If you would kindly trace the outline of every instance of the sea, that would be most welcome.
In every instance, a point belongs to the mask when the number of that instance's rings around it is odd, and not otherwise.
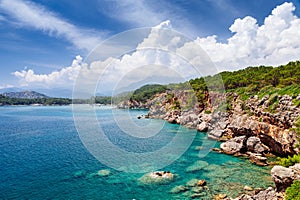
[[[208,140],[206,134],[158,119],[137,118],[146,114],[148,110],[117,110],[111,107],[93,107],[94,113],[84,113],[88,115],[96,115],[101,127],[108,139],[114,145],[128,152],[143,153],[148,151],[155,152],[169,144],[179,133],[181,138],[193,136],[192,140],[180,155],[176,150],[176,146],[172,147],[176,153],[173,160],[165,166],[161,165],[159,169],[153,169],[145,167],[145,171],[131,171],[124,167],[119,168],[102,160],[90,151],[77,129],[71,104],[70,106],[0,106],[0,113],[0,195],[0,199],[119,199],[126,200],[209,199],[213,199],[214,195],[225,194],[231,197],[235,197],[245,192],[244,187],[248,186],[254,188],[265,188],[273,185],[270,175],[270,167],[262,167],[251,164],[247,159],[221,154],[210,150],[210,148],[219,147],[220,143]],[[160,127],[155,135],[148,137],[131,135],[116,122],[117,116],[124,116],[130,114],[131,122],[140,126],[150,124]],[[174,178],[165,182],[158,182],[149,180],[145,182],[143,177],[152,170],[161,171],[168,171],[174,174]],[[102,152],[101,145],[98,152],[106,154],[106,158],[115,157],[114,150],[106,149]],[[197,180],[206,180],[206,187],[200,187],[196,185]],[[156,160],[162,159],[159,154]]]

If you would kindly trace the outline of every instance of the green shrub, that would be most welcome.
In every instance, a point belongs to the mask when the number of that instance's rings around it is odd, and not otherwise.
[[[300,200],[300,181],[295,180],[292,185],[288,188],[286,190],[286,198],[284,199],[289,200]]]
[[[211,111],[209,110],[205,110],[205,112],[203,113],[207,114],[211,114]]]
[[[278,162],[276,163],[282,166],[287,167],[294,165],[296,163],[300,163],[300,154],[296,155],[296,153],[293,157],[289,156],[287,157],[289,158],[280,158]]]

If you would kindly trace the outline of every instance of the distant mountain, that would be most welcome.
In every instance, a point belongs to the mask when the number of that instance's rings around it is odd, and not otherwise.
[[[72,91],[73,93],[72,89],[56,88],[33,88],[30,90],[36,91],[43,94],[47,95],[49,97],[66,98],[72,98]]]
[[[4,88],[0,89],[0,94],[4,93],[15,92],[21,92],[29,89],[25,89],[14,87],[10,87],[8,88]]]
[[[41,98],[49,98],[49,97],[43,94],[33,91],[24,91],[20,92],[6,92],[1,95],[6,96],[12,98],[24,98],[28,99]]]

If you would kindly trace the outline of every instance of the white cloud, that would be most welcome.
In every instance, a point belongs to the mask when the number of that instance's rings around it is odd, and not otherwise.
[[[8,84],[2,85],[4,84],[0,85],[0,89],[13,88],[14,86],[10,84]]]
[[[74,82],[75,81],[80,70],[81,69],[82,57],[78,55],[73,61],[71,66],[63,68],[62,69],[58,71],[54,71],[49,74],[37,74],[31,69],[26,69],[12,73],[13,75],[20,79],[20,84],[23,86],[35,86],[50,87],[54,87],[56,86],[64,88],[69,88],[73,86]]]
[[[296,7],[291,3],[284,3],[276,7],[269,16],[264,19],[264,24],[260,26],[257,24],[257,20],[252,17],[248,16],[242,19],[236,19],[229,29],[235,34],[227,40],[227,43],[223,43],[217,42],[217,36],[211,36],[204,38],[197,38],[196,40],[208,54],[218,67],[223,70],[233,70],[243,68],[252,65],[281,65],[293,60],[300,60],[300,19],[292,13]]]
[[[45,32],[52,36],[56,36],[64,38],[70,42],[75,46],[80,49],[85,49],[90,50],[96,46],[101,40],[101,36],[103,36],[104,32],[97,32],[94,30],[79,28],[63,19],[59,17],[54,13],[47,10],[43,7],[32,2],[19,0],[2,0],[0,3],[0,9],[7,14],[13,18],[14,22],[21,26],[34,28]]]
[[[112,1],[107,1],[116,5],[110,11],[106,11],[106,15],[107,14],[112,17],[129,23],[134,25],[143,26],[152,26],[161,22],[165,17],[163,13],[158,13],[153,11],[147,4],[148,3],[143,1],[143,0],[139,1],[131,0],[125,0],[121,1],[114,0]]]
[[[107,15],[119,21],[125,22],[129,24],[133,27],[152,27],[160,23],[169,19],[172,19],[172,22],[175,28],[187,34],[193,34],[196,32],[197,28],[187,19],[185,17],[187,11],[184,9],[177,6],[173,2],[169,2],[164,0],[160,0],[158,4],[150,1],[144,0],[138,0],[140,1],[132,0],[121,0],[123,1],[115,0],[105,0],[112,6],[108,6],[103,12]]]
[[[209,63],[209,61],[205,54],[199,47],[199,45],[203,48],[214,63],[222,70],[233,70],[243,68],[252,65],[277,65],[284,64],[292,60],[300,60],[300,19],[292,13],[296,9],[292,3],[285,3],[273,9],[275,10],[265,19],[264,24],[259,26],[255,18],[248,16],[242,19],[236,19],[229,29],[235,34],[228,39],[226,43],[217,42],[217,36],[211,36],[204,38],[198,38],[193,41],[188,40],[181,35],[166,29],[172,27],[169,21],[165,21],[156,27],[152,28],[148,36],[140,42],[136,44],[136,51],[130,54],[126,54],[120,58],[111,58],[108,53],[106,59],[102,60],[93,60],[89,63],[82,64],[82,59],[78,56],[70,67],[63,68],[62,70],[42,75],[37,74],[32,70],[25,70],[13,73],[23,82],[28,84],[41,83],[49,85],[68,84],[74,83],[76,75],[80,72],[79,78],[76,85],[91,96],[95,90],[95,85],[101,75],[100,86],[100,90],[104,91],[112,90],[116,87],[128,87],[144,80],[149,81],[155,81],[159,80],[172,82],[176,79],[181,81],[200,76],[199,72],[190,65],[198,66],[200,70],[201,75],[214,74],[218,72]],[[113,52],[109,52],[113,55],[118,54]],[[129,36],[124,38],[128,40]]]

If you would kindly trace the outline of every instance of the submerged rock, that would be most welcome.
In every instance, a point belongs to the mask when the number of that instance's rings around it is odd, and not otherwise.
[[[226,198],[228,196],[225,194],[218,194],[214,196],[214,200],[221,200]]]
[[[78,171],[77,170],[74,174],[74,177],[79,178],[84,177],[86,175],[86,171],[82,170]]]
[[[97,172],[97,176],[98,175],[103,177],[108,176],[111,174],[110,170],[106,169],[102,169],[104,170],[100,170]]]
[[[193,172],[201,170],[209,165],[207,162],[199,160],[200,161],[197,161],[192,165],[186,168],[186,172]]]
[[[192,179],[186,183],[186,186],[191,187],[192,187],[196,186],[199,180],[197,179]]]
[[[207,193],[203,192],[199,193],[193,193],[190,197],[193,199],[202,197],[207,195]]]
[[[204,189],[203,187],[196,186],[198,187],[193,187],[192,190],[192,192],[196,193],[200,193],[205,190]]]
[[[140,182],[144,184],[165,184],[171,182],[175,179],[175,175],[173,173],[166,171],[155,171],[157,172],[153,172],[146,174],[139,179]]]
[[[200,180],[197,182],[197,186],[205,186],[206,185],[206,181],[204,180]]]
[[[178,185],[180,186],[175,186],[175,187],[171,189],[170,193],[176,194],[177,193],[185,192],[185,191],[189,190],[189,188],[183,185]]]
[[[249,191],[253,191],[253,188],[249,186],[246,185],[244,188],[244,190]]]
[[[249,155],[250,159],[251,162],[259,166],[267,166],[267,158],[262,155],[263,154],[255,153],[251,153],[250,151]]]

